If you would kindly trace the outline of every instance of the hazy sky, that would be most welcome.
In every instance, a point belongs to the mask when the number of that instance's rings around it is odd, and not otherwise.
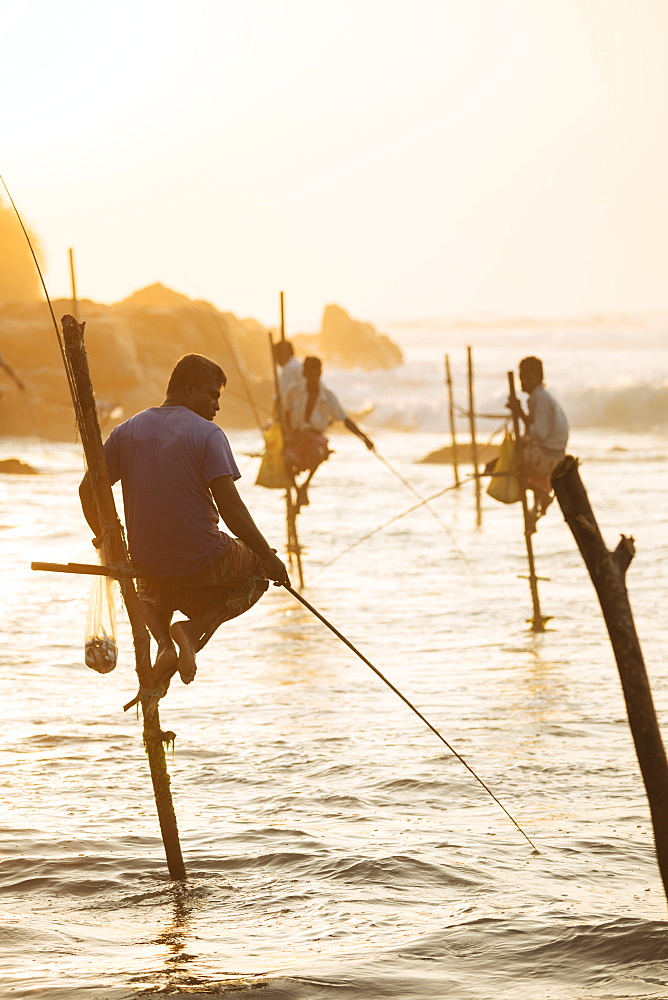
[[[559,315],[593,311],[668,310],[668,0],[186,0],[57,0],[0,0],[2,38],[0,170],[24,218],[45,245],[47,286],[52,296],[69,294],[68,247],[74,247],[79,295],[111,303],[156,280],[244,316],[276,322],[280,289],[285,291],[288,332],[317,327],[324,304],[334,301],[369,321],[487,312]]]

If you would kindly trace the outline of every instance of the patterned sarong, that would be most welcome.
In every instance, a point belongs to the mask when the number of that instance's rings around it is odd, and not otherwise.
[[[204,569],[187,577],[140,577],[137,581],[138,596],[161,612],[171,614],[178,610],[191,619],[205,611],[218,609],[223,620],[229,620],[245,612],[258,600],[269,584],[258,556],[240,539],[232,539],[228,549],[220,556],[215,556]]]
[[[528,487],[537,489],[549,495],[552,491],[551,474],[559,463],[564,458],[565,452],[552,449],[546,449],[527,436],[524,440],[522,451],[522,460],[526,481]]]
[[[327,438],[321,433],[310,430],[301,430],[293,433],[285,447],[284,458],[286,467],[293,472],[301,472],[315,469],[329,457],[330,451]]]

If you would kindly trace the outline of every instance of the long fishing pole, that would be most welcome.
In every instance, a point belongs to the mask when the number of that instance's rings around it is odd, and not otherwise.
[[[56,335],[75,412],[79,413],[81,409],[75,382],[68,364],[63,340],[58,325],[43,274],[32,243],[17,207],[2,175],[0,175],[0,180],[8,197],[23,232],[32,256],[46,299]],[[82,436],[82,442],[85,434],[85,427],[82,422],[80,429]]]
[[[47,301],[49,309],[63,357],[65,357],[64,344],[63,344],[60,332],[53,310],[52,305],[41,269],[34,249],[17,207],[3,177],[0,174],[0,180],[9,199],[25,237],[35,264]]]
[[[454,756],[460,761],[503,811],[533,849],[535,853],[539,853],[535,845],[510,813],[488,786],[477,774],[467,762],[429,721],[389,679],[307,600],[288,584],[281,585],[328,628],[366,664],[428,727],[441,741]]]

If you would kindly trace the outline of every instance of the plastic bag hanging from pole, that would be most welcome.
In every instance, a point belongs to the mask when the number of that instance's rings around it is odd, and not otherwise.
[[[116,582],[113,577],[100,575],[94,577],[91,586],[85,642],[85,662],[87,666],[101,674],[109,673],[115,668],[117,661],[116,622]]]
[[[272,489],[286,489],[293,485],[293,481],[285,468],[284,457],[284,443],[282,431],[279,423],[273,421],[264,432],[265,449],[256,480],[256,485]]]
[[[492,477],[487,490],[487,494],[498,501],[508,504],[520,501],[524,495],[518,473],[517,449],[515,439],[507,430],[499,450],[499,454],[493,469]]]

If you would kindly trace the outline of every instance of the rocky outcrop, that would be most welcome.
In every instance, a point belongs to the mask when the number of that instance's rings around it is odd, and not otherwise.
[[[222,401],[221,422],[227,427],[262,427],[269,421],[273,404],[273,373],[268,330],[255,319],[240,319],[201,300],[194,301],[161,285],[153,285],[110,307],[85,300],[78,302],[77,319],[85,324],[85,341],[103,432],[107,433],[114,424],[144,408],[161,402],[174,361],[186,353],[201,353],[217,361],[228,375],[228,385]],[[0,436],[37,435],[46,439],[74,440],[76,433],[74,415],[57,337],[45,303],[0,305],[0,357],[7,367],[0,367]],[[293,339],[297,356],[316,352],[326,362],[347,367],[384,368],[400,363],[402,353],[384,336],[376,334],[370,324],[357,323],[338,307],[329,306],[325,312],[322,332],[309,339],[311,348],[301,352],[297,337]],[[69,299],[52,303],[57,322],[72,309]]]
[[[85,340],[101,423],[107,433],[115,423],[146,407],[161,402],[175,361],[185,353],[200,353],[216,359],[228,376],[228,388],[223,401],[225,425],[239,428],[263,424],[269,419],[273,396],[271,359],[266,329],[253,320],[242,320],[198,302],[169,308],[158,306],[140,307],[130,300],[109,307],[84,300],[78,304],[78,319],[85,322]],[[0,436],[35,435],[48,439],[75,440],[75,425],[69,389],[54,326],[44,304],[0,308],[0,355],[18,380],[0,369]],[[72,308],[68,299],[52,303],[57,321]]]
[[[304,338],[300,346],[300,336],[294,338],[295,348],[302,347],[301,354],[316,353],[326,362],[345,368],[358,367],[366,370],[389,369],[399,366],[404,361],[401,349],[387,336],[379,333],[371,323],[355,320],[340,306],[331,304],[326,306],[323,316],[321,330],[319,337]]]

